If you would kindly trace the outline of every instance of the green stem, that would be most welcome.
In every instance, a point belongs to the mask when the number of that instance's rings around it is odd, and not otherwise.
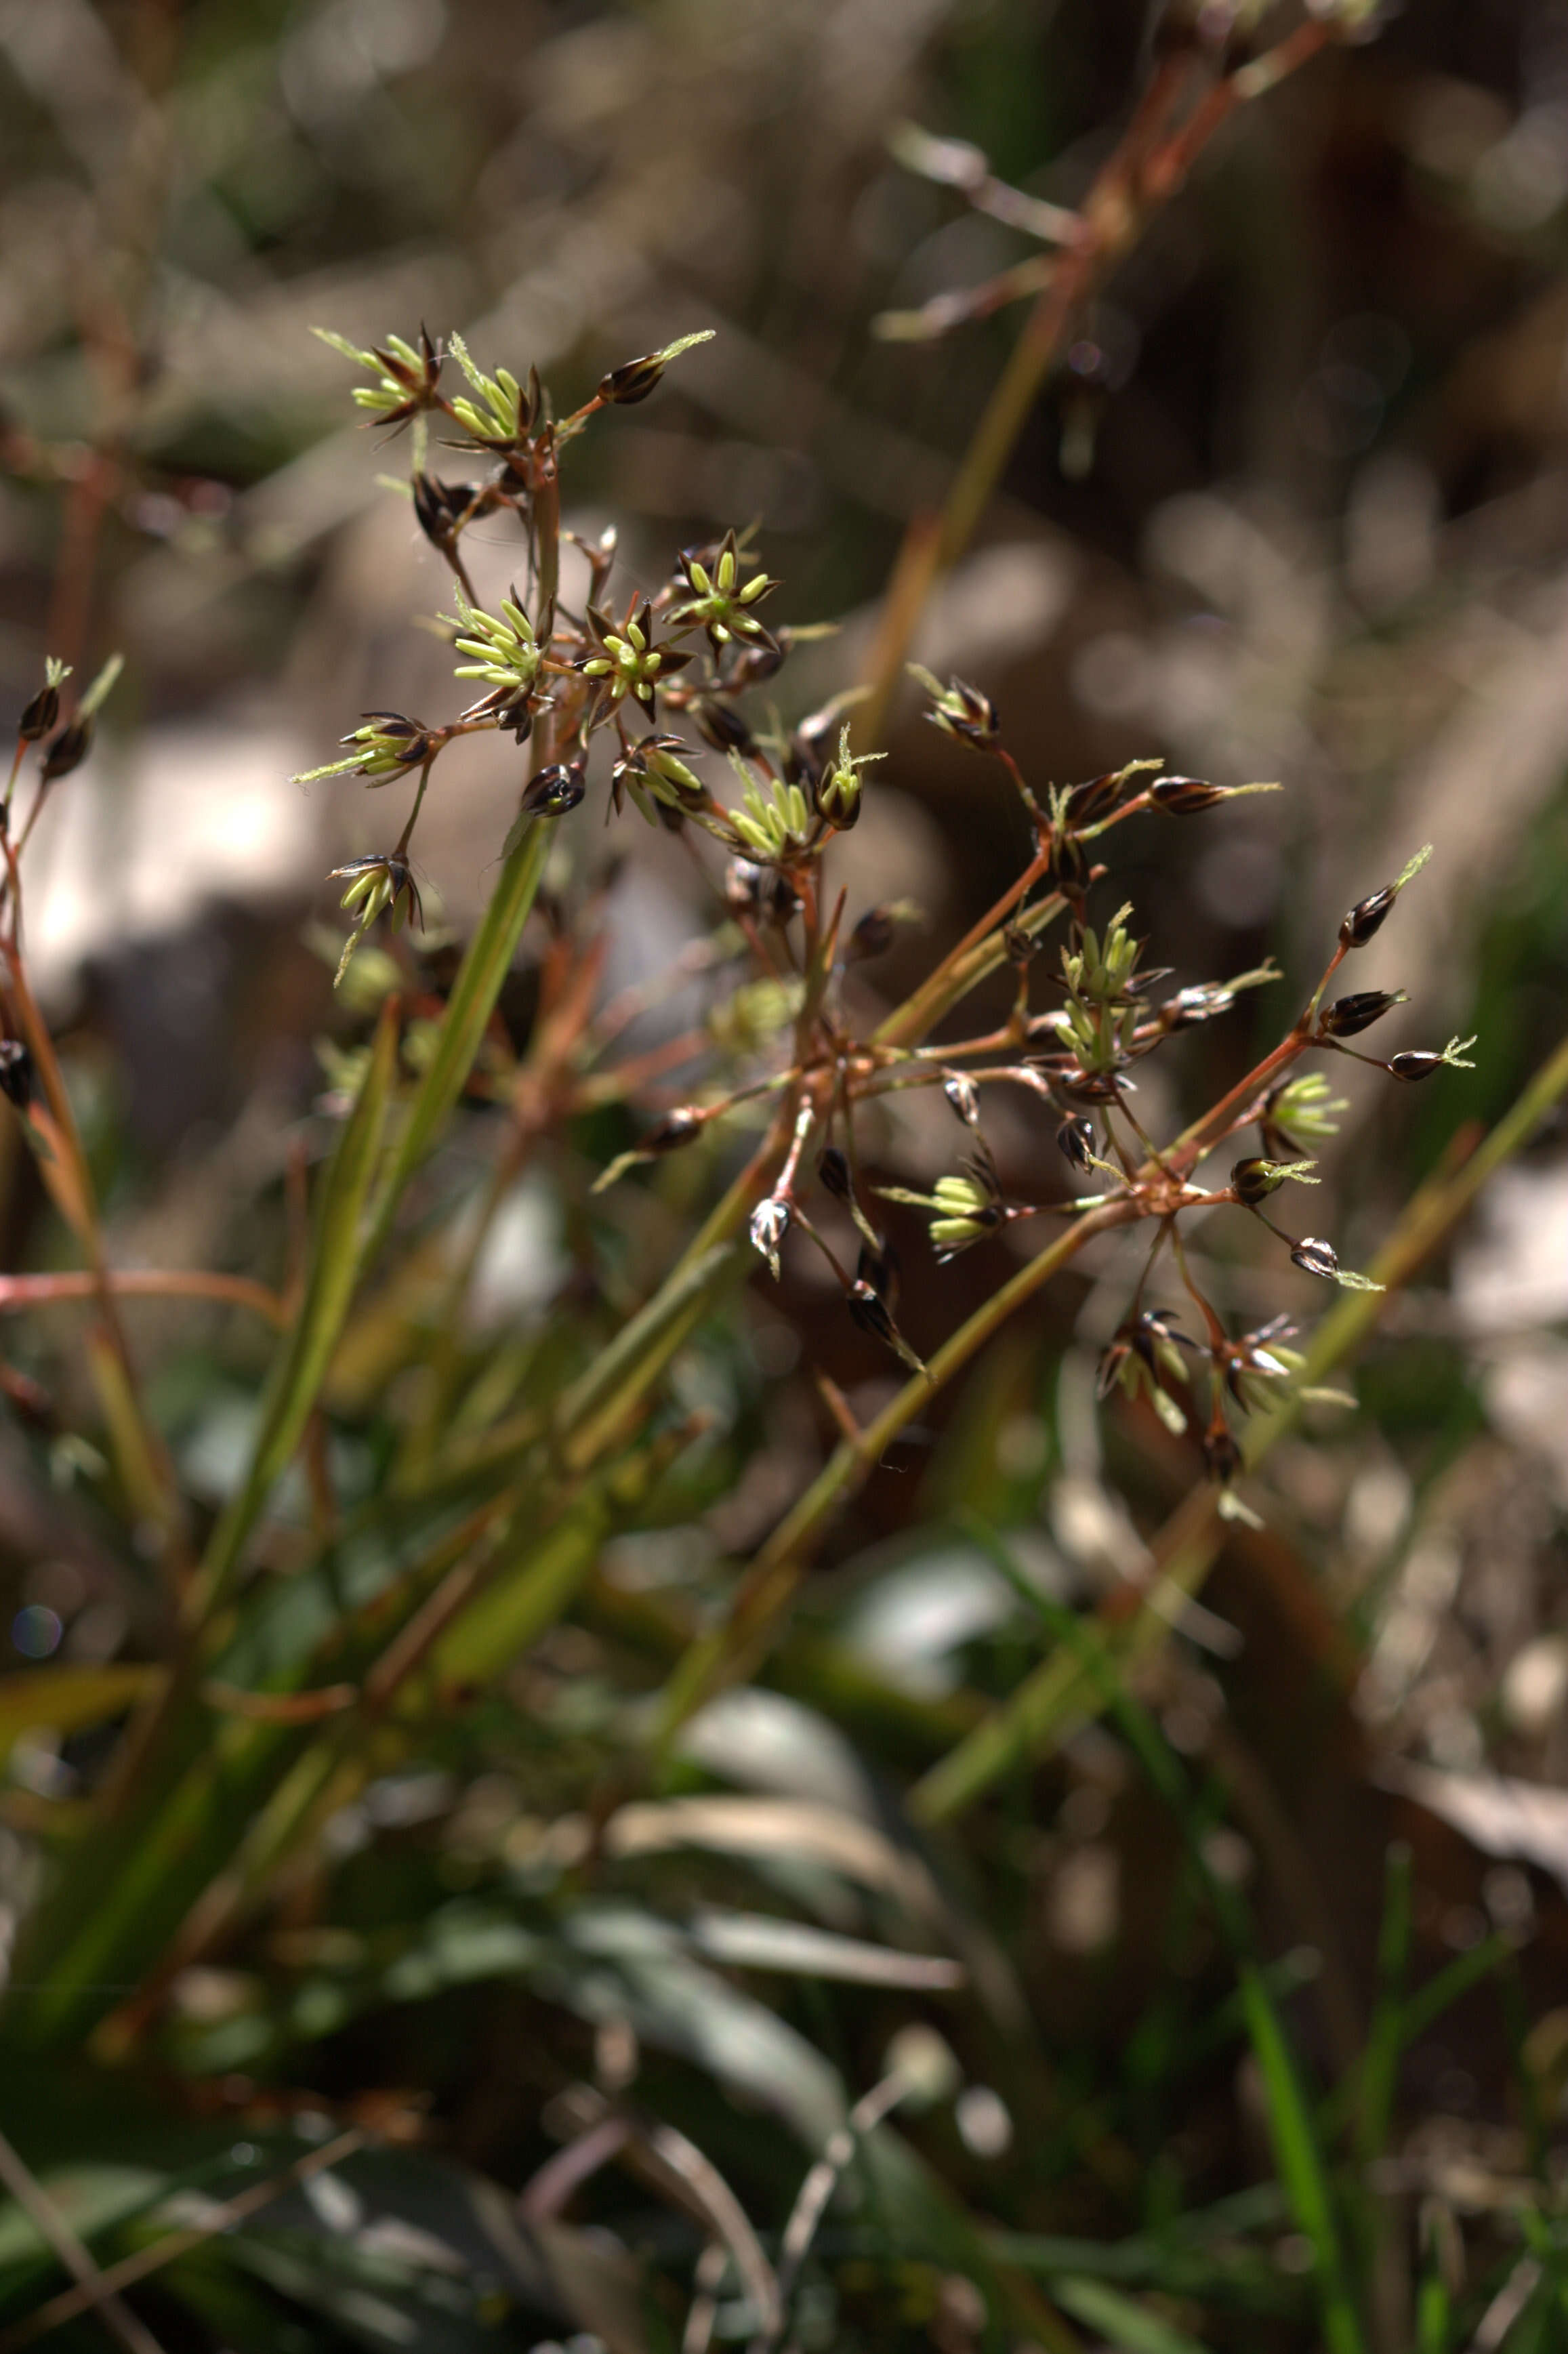
[[[845,1440],[758,1554],[722,1628],[693,1647],[670,1681],[661,1712],[660,1739],[667,1742],[683,1723],[718,1689],[750,1670],[778,1638],[811,1551],[834,1517],[879,1461],[886,1447],[1011,1316],[1096,1236],[1145,1215],[1140,1203],[1128,1196],[1085,1214],[978,1309],[933,1356],[925,1373],[912,1377],[855,1441]]]

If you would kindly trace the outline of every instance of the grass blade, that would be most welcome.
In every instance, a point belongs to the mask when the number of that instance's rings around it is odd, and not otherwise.
[[[231,1580],[251,1532],[274,1485],[292,1458],[321,1389],[363,1264],[361,1225],[381,1144],[397,1066],[397,1008],[390,1000],[383,1011],[366,1074],[325,1176],[301,1310],[279,1352],[264,1399],[261,1423],[245,1482],[217,1522],[200,1571],[186,1598],[186,1624],[201,1624]]]
[[[1051,2294],[1064,2309],[1094,2330],[1118,2354],[1204,2354],[1197,2341],[1127,2295],[1098,2279],[1070,2277],[1053,2280]]]
[[[535,821],[524,825],[504,859],[500,880],[464,957],[447,1004],[435,1050],[418,1089],[389,1167],[376,1194],[365,1256],[366,1266],[375,1260],[387,1240],[398,1204],[409,1182],[429,1155],[462,1092],[508,973],[544,872],[552,831],[546,822]]]
[[[1305,2095],[1279,2016],[1255,1966],[1242,1964],[1241,1988],[1250,2038],[1263,2080],[1270,2136],[1282,2184],[1299,2227],[1314,2248],[1326,2347],[1330,2354],[1362,2354],[1362,2330],[1349,2290],[1329,2182]]]

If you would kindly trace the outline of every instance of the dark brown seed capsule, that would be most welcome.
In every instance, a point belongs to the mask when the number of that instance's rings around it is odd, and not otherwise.
[[[1003,933],[1003,946],[1010,962],[1020,971],[1026,969],[1040,950],[1041,942],[1020,923],[1011,922],[1005,928]]]
[[[33,1073],[32,1057],[26,1046],[18,1039],[0,1039],[0,1091],[20,1108],[25,1108],[31,1099]]]
[[[1234,1002],[1234,993],[1216,984],[1202,984],[1186,987],[1157,1010],[1161,1026],[1168,1031],[1179,1030],[1208,1021],[1229,1010]]]
[[[521,807],[523,813],[530,815],[560,815],[577,807],[586,796],[586,782],[581,767],[556,762],[541,769],[529,781],[523,794]]]
[[[1226,798],[1225,790],[1202,780],[1181,777],[1162,777],[1149,789],[1154,805],[1169,813],[1181,816],[1200,813],[1210,809]]]
[[[1070,831],[1059,831],[1054,835],[1051,844],[1049,880],[1053,887],[1073,898],[1081,893],[1088,875],[1089,863],[1087,854],[1076,835]]]
[[[46,783],[72,773],[87,757],[92,740],[92,726],[90,719],[78,719],[62,729],[45,752],[42,766],[42,779]]]
[[[17,733],[24,741],[35,742],[48,735],[58,723],[59,708],[58,688],[48,683],[26,705],[19,721]]]
[[[1284,1181],[1266,1159],[1252,1157],[1238,1161],[1233,1167],[1230,1175],[1230,1184],[1239,1202],[1248,1206],[1255,1206],[1276,1191]]]
[[[1122,1092],[1120,1081],[1113,1075],[1077,1070],[1058,1075],[1057,1083],[1062,1092],[1073,1100],[1086,1103],[1102,1103],[1118,1101]]]
[[[725,684],[731,689],[739,691],[763,684],[774,677],[781,667],[788,652],[787,632],[780,632],[778,638],[769,638],[766,643],[748,644],[736,653],[725,675]]]
[[[954,1075],[944,1083],[943,1093],[958,1119],[967,1127],[975,1129],[979,1121],[979,1095],[974,1081],[963,1075]]]
[[[1320,1034],[1334,1038],[1347,1038],[1358,1034],[1371,1026],[1397,1005],[1408,1002],[1408,993],[1401,990],[1393,991],[1372,991],[1353,993],[1337,1000],[1320,1013],[1318,1023]]]
[[[857,1280],[847,1296],[847,1302],[852,1318],[862,1330],[889,1346],[896,1345],[896,1330],[893,1318],[885,1303],[872,1286],[863,1280]]]
[[[598,398],[601,402],[625,406],[635,405],[649,398],[661,381],[667,363],[662,355],[656,354],[643,355],[623,364],[604,376],[598,388]]]
[[[876,907],[865,912],[853,926],[844,951],[845,964],[871,960],[883,954],[892,943],[896,928],[896,922],[890,909],[885,907]]]
[[[426,537],[438,547],[450,546],[461,520],[468,514],[474,497],[474,486],[464,483],[447,483],[419,471],[412,478],[413,503],[417,520]]]
[[[1093,1166],[1097,1146],[1097,1136],[1093,1119],[1081,1114],[1069,1119],[1056,1129],[1055,1140],[1058,1149],[1075,1171],[1086,1172]]]
[[[1360,902],[1347,913],[1340,928],[1339,938],[1340,945],[1347,949],[1360,948],[1371,941],[1393,907],[1397,895],[1393,885],[1385,886]]]
[[[713,748],[725,751],[734,750],[745,757],[750,757],[757,749],[754,737],[746,720],[726,704],[709,697],[693,698],[688,707],[690,716],[703,737]]]
[[[1396,1079],[1407,1084],[1414,1084],[1429,1077],[1445,1066],[1445,1056],[1434,1051],[1415,1050],[1401,1052],[1393,1056],[1386,1067]]]
[[[1124,780],[1121,772],[1109,772],[1070,788],[1065,800],[1065,813],[1070,824],[1082,825],[1093,822],[1108,812],[1119,796]]]
[[[898,1260],[890,1245],[885,1243],[874,1250],[869,1243],[863,1243],[857,1261],[857,1287],[863,1287],[886,1304],[890,1311],[896,1308],[900,1287]]]
[[[668,1112],[641,1140],[640,1148],[642,1151],[661,1154],[676,1149],[693,1140],[701,1131],[703,1121],[691,1108],[680,1108]]]
[[[849,1201],[853,1194],[853,1181],[847,1158],[839,1148],[831,1146],[824,1149],[818,1161],[818,1176],[825,1190],[836,1199]]]
[[[1231,1432],[1222,1425],[1205,1431],[1202,1445],[1209,1476],[1220,1485],[1229,1484],[1243,1468],[1243,1458],[1240,1447]]]

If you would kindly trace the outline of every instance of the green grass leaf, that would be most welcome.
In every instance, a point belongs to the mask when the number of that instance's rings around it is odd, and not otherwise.
[[[393,1220],[407,1186],[433,1149],[465,1086],[514,956],[544,871],[552,830],[546,821],[535,820],[509,844],[499,882],[466,953],[449,998],[434,1051],[408,1111],[391,1162],[376,1191],[365,1261],[372,1264],[388,1239]]]
[[[365,1211],[380,1150],[397,1066],[397,1008],[390,1000],[384,1009],[365,1079],[326,1173],[317,1214],[303,1299],[299,1314],[281,1347],[264,1397],[260,1426],[245,1481],[217,1525],[199,1575],[187,1598],[186,1621],[199,1624],[233,1579],[246,1543],[276,1483],[295,1453],[320,1393],[364,1263],[361,1236]]]
[[[1075,2277],[1056,2279],[1052,2285],[1053,2297],[1069,2313],[1093,2329],[1118,2354],[1204,2354],[1198,2341],[1102,2280]]]

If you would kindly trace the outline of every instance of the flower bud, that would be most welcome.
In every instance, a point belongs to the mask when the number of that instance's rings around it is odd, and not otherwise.
[[[1319,1238],[1305,1237],[1292,1248],[1290,1256],[1294,1263],[1307,1272],[1324,1279],[1336,1280],[1340,1272],[1337,1255],[1328,1242]]]
[[[1369,1028],[1394,1007],[1408,1001],[1408,992],[1399,990],[1393,991],[1374,991],[1356,992],[1336,1000],[1320,1013],[1319,1018],[1319,1034],[1338,1039],[1351,1037]]]

